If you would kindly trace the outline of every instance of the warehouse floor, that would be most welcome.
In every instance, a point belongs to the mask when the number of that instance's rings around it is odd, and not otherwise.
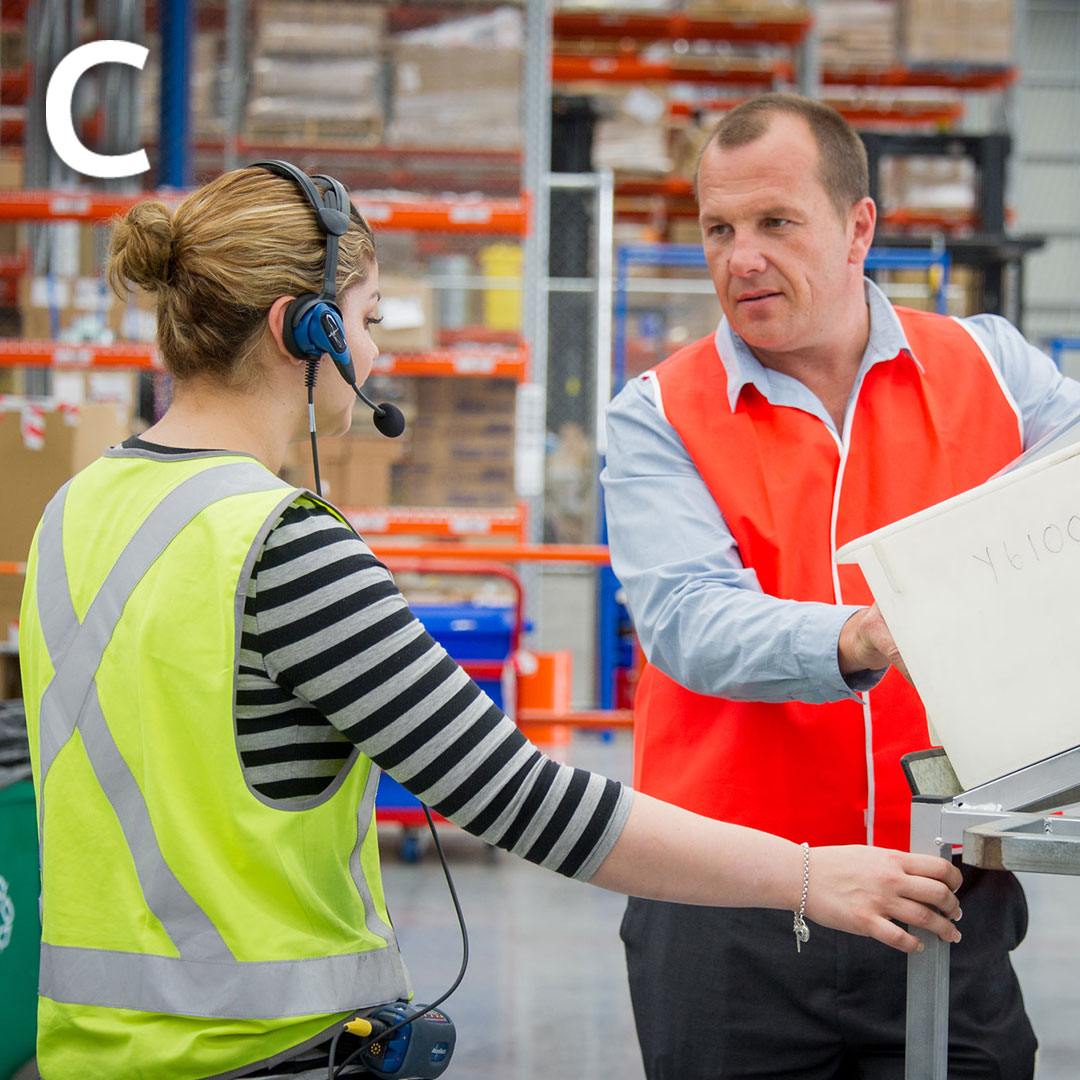
[[[445,842],[469,926],[473,957],[464,983],[446,1007],[457,1024],[459,1047],[447,1076],[470,1080],[551,1080],[552,1076],[590,1080],[640,1080],[643,1076],[633,1028],[618,928],[625,900],[619,896],[569,882],[500,853],[492,854],[471,838],[446,829]],[[1080,1053],[1080,982],[1074,977],[1080,962],[1080,927],[1075,918],[1080,881],[1030,874],[1024,878],[1031,911],[1031,930],[1015,957],[1029,1011],[1041,1044],[1037,1080],[1075,1080]],[[398,860],[398,835],[386,830],[385,885],[419,1001],[441,992],[454,979],[460,960],[460,944],[455,919],[436,856],[430,851],[416,866]],[[574,742],[573,762],[621,778],[629,769],[629,739],[624,736],[611,745],[580,738]]]

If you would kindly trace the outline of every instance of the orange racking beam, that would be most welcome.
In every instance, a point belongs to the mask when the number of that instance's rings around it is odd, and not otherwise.
[[[527,724],[562,724],[575,727],[596,729],[629,728],[633,727],[633,712],[627,709],[601,710],[585,710],[566,712],[560,712],[555,710],[522,708],[517,711],[515,720],[528,735]]]
[[[605,545],[535,544],[528,543],[499,544],[465,547],[449,543],[407,544],[375,540],[370,545],[374,553],[380,558],[392,559],[401,557],[455,560],[459,562],[529,562],[582,563],[596,565],[608,565],[610,561],[609,550]]]
[[[156,350],[150,344],[132,343],[120,343],[109,345],[11,339],[0,339],[0,367],[25,366],[63,368],[92,368],[161,370],[156,361]]]
[[[524,533],[526,517],[524,507],[488,509],[421,507],[362,507],[342,508],[343,513],[360,534],[369,539],[375,536],[429,536],[451,538],[478,537],[505,537],[514,542],[521,542]]]
[[[522,235],[526,230],[525,202],[520,199],[480,200],[468,199],[378,200],[357,198],[353,202],[375,228],[402,230],[434,229],[454,233],[505,234]],[[16,191],[0,191],[0,220],[71,220],[91,222],[106,222],[125,212],[138,201],[155,197],[174,204],[182,197],[173,192],[163,193],[151,192],[139,195],[117,195],[56,190],[20,190]]]
[[[527,377],[527,354],[524,349],[468,349],[461,346],[418,353],[381,354],[375,361],[373,370],[376,374],[406,376],[463,376],[509,378],[521,381]]]
[[[619,40],[632,38],[642,42],[688,40],[723,41],[737,43],[754,43],[798,45],[803,41],[811,25],[810,15],[802,14],[787,18],[733,17],[723,18],[697,18],[685,13],[633,13],[560,11],[553,15],[553,31],[556,38],[614,39]]]
[[[917,68],[898,66],[886,69],[865,69],[825,68],[822,74],[823,85],[892,87],[938,87],[962,90],[999,90],[1008,87],[1018,76],[1015,68]]]
[[[618,82],[632,82],[653,81],[766,86],[772,86],[776,81],[791,82],[794,78],[794,68],[787,61],[776,61],[766,66],[739,67],[734,63],[720,59],[717,66],[642,61],[634,57],[603,57],[557,54],[553,57],[552,78],[557,81],[596,80]]]

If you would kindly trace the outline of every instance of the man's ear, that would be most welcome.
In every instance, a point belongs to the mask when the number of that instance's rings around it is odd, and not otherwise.
[[[848,262],[860,264],[864,262],[873,242],[877,215],[876,205],[870,197],[864,197],[853,206],[850,213],[849,222],[852,229],[852,237]]]
[[[267,321],[271,336],[278,350],[286,357],[293,358],[285,344],[284,337],[284,318],[286,309],[291,302],[295,298],[291,296],[283,296],[275,300],[267,313]]]

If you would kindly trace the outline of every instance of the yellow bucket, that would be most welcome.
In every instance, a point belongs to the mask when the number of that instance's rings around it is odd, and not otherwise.
[[[486,327],[496,330],[520,331],[522,320],[522,292],[519,284],[519,288],[486,288],[483,295],[483,316]],[[522,272],[523,253],[520,245],[500,243],[487,246],[479,250],[479,260],[484,277],[499,278],[515,278],[520,283]]]

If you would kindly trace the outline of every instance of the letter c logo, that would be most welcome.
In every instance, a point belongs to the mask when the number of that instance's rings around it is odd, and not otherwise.
[[[71,168],[84,175],[100,178],[121,178],[141,174],[150,168],[145,149],[122,155],[102,155],[89,150],[75,134],[71,111],[75,86],[78,80],[89,68],[106,63],[119,63],[142,70],[148,55],[148,49],[132,42],[117,40],[102,40],[77,47],[58,64],[49,81],[46,93],[45,114],[48,137],[57,155]]]

